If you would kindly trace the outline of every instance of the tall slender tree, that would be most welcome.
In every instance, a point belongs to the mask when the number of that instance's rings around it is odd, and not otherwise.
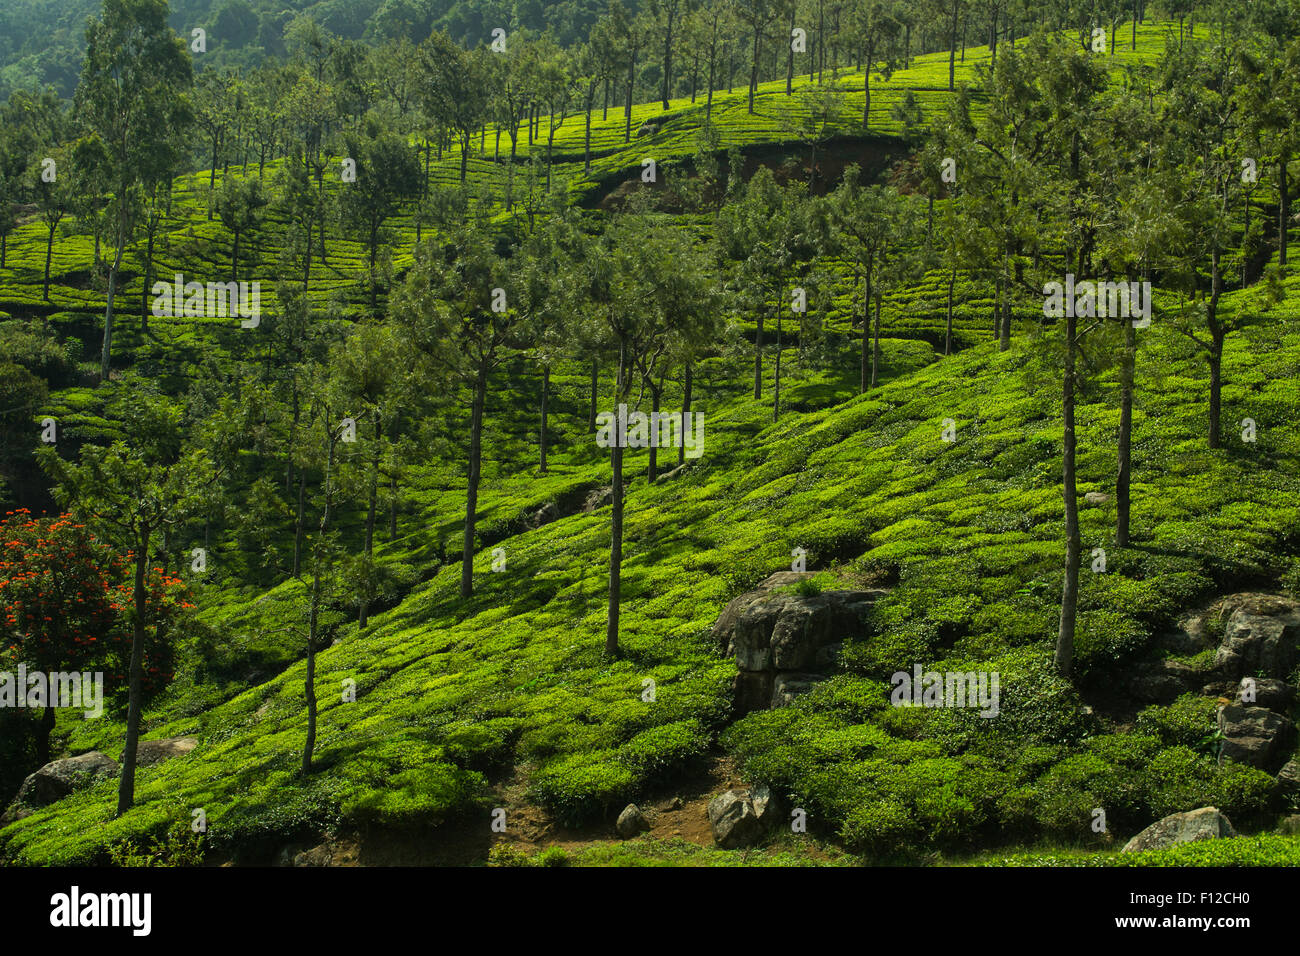
[[[108,180],[111,188],[113,261],[110,265],[101,359],[101,380],[109,378],[115,302],[122,259],[140,208],[140,185],[159,164],[153,136],[157,130],[181,130],[192,120],[185,94],[193,81],[192,65],[184,42],[167,25],[167,0],[104,0],[100,17],[89,20],[86,31],[87,49],[75,98],[76,113],[83,124],[102,139],[109,162]]]

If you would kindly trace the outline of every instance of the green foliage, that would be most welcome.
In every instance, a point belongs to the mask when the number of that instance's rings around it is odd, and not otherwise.
[[[545,765],[532,776],[531,793],[555,813],[564,825],[577,826],[608,813],[618,805],[624,804],[635,795],[636,779],[632,771],[614,758],[609,750],[560,758]]]
[[[865,76],[851,71],[840,92],[759,83],[752,114],[743,93],[632,108],[633,127],[656,117],[656,130],[623,144],[623,116],[593,114],[591,175],[584,174],[586,123],[563,123],[547,147],[520,136],[518,165],[482,154],[482,63],[469,54],[423,61],[432,73],[464,66],[467,97],[425,104],[462,131],[457,143],[349,113],[352,144],[328,137],[332,113],[350,111],[369,89],[345,69],[346,50],[302,19],[288,32],[300,58],[292,91],[270,115],[307,154],[177,177],[158,226],[158,274],[223,272],[234,255],[233,216],[208,222],[205,200],[265,183],[276,200],[248,220],[238,265],[266,286],[267,316],[258,338],[217,322],[154,323],[148,334],[122,305],[118,341],[140,372],[100,382],[78,363],[96,343],[105,302],[102,209],[79,208],[54,247],[50,302],[42,297],[45,224],[26,220],[9,237],[0,340],[16,398],[57,418],[106,522],[127,498],[148,504],[158,490],[185,501],[167,516],[169,563],[211,533],[214,572],[199,591],[198,623],[185,637],[171,692],[145,710],[150,735],[196,733],[196,753],[141,772],[136,807],[115,820],[110,786],[97,786],[0,833],[0,853],[17,863],[99,863],[165,831],[169,801],[209,808],[217,851],[238,855],[340,826],[436,825],[482,813],[494,778],[518,767],[533,796],[569,825],[607,818],[627,801],[699,766],[727,717],[734,667],[701,641],[727,600],[787,566],[796,545],[827,575],[795,587],[808,597],[843,580],[887,588],[860,635],[846,635],[845,670],[787,709],[749,715],[720,735],[748,779],[768,782],[807,810],[821,833],[882,860],[1036,838],[1090,841],[1095,807],[1116,827],[1211,802],[1248,821],[1267,810],[1268,776],[1205,754],[1207,703],[1191,697],[1140,716],[1129,735],[1083,707],[1097,683],[1149,651],[1151,636],[1233,581],[1279,580],[1295,588],[1298,446],[1287,428],[1264,427],[1253,448],[1203,450],[1204,358],[1165,322],[1142,332],[1135,414],[1133,549],[1113,550],[1106,575],[1084,575],[1077,642],[1082,691],[1052,672],[1049,655],[1060,609],[1060,371],[1040,343],[1037,303],[1015,300],[1015,336],[1004,353],[989,344],[995,280],[980,254],[955,271],[870,253],[883,290],[878,382],[859,395],[861,291],[845,256],[894,238],[854,207],[863,242],[837,255],[806,256],[815,218],[788,170],[754,178],[720,229],[725,262],[705,254],[718,235],[709,214],[587,210],[569,225],[599,232],[613,217],[620,243],[573,241],[590,255],[546,257],[544,175],[556,178],[559,196],[596,207],[634,175],[644,154],[683,171],[696,153],[731,151],[733,173],[794,126],[818,149],[839,106],[855,117]],[[671,482],[639,480],[644,454],[629,450],[621,658],[601,656],[609,507],[583,512],[584,493],[611,481],[585,427],[591,357],[598,360],[598,400],[609,398],[615,358],[591,327],[610,310],[645,319],[637,299],[652,294],[657,324],[701,311],[661,340],[671,363],[641,378],[663,384],[663,408],[684,398],[676,370],[692,355],[697,406],[708,414],[708,453]],[[302,613],[306,583],[291,573],[298,481],[309,539],[319,517],[320,462],[291,452],[291,438],[322,426],[299,416],[316,370],[344,389],[362,438],[342,461],[333,541],[350,556],[325,592],[315,689],[320,702],[315,770],[296,769],[305,731]],[[1225,420],[1288,421],[1297,405],[1296,282],[1276,272],[1268,320],[1229,338],[1224,350]],[[1001,710],[994,720],[971,712],[890,707],[888,676],[916,665],[998,671]],[[867,120],[872,131],[905,132],[949,103],[946,55],[873,76]],[[783,339],[783,414],[747,395],[758,309],[771,309],[780,274],[814,291],[796,339]],[[479,541],[502,545],[508,573],[491,570],[489,553],[460,554],[467,482],[458,401],[467,399],[475,352],[485,342],[492,385],[485,390]],[[1113,372],[1104,354],[1083,384],[1077,425],[1082,490],[1111,488],[1117,418]],[[345,146],[365,172],[390,157],[411,175],[412,146],[429,162],[429,199],[344,192],[334,154]],[[807,861],[638,841],[637,848],[593,848],[571,862],[660,865]],[[924,189],[901,167],[889,188],[864,185],[854,195],[911,219],[921,241]],[[120,747],[123,723],[60,722],[71,750]],[[536,473],[538,364],[551,369],[548,474]],[[541,318],[528,291],[564,299],[580,323],[530,340]],[[400,348],[366,351],[390,274]],[[142,301],[144,248],[127,239],[118,303]],[[199,479],[228,468],[230,489],[170,485],[151,465],[176,461]],[[1040,197],[980,210],[1016,241]],[[740,265],[740,295],[726,304],[684,294],[718,284],[708,271]],[[1155,59],[1161,25],[1142,24],[1139,50],[1117,52],[1116,68]],[[183,444],[205,421],[238,422],[238,441]],[[1084,509],[1081,536],[1090,546],[1113,535],[1108,509]],[[862,143],[864,184],[897,146],[883,136]],[[369,479],[380,492],[372,553],[362,554]],[[5,418],[7,450],[31,439],[31,416]],[[374,386],[376,371],[412,376],[397,401]],[[957,354],[940,358],[951,281]],[[249,25],[233,2],[217,15],[246,41]],[[567,501],[551,522],[530,528],[521,516]],[[1256,296],[1226,292],[1224,312],[1256,308]],[[988,52],[973,47],[957,76],[971,80]],[[391,11],[374,24],[385,37],[409,30]],[[475,593],[461,599],[455,561],[463,556]],[[510,289],[509,313],[495,312],[485,290]],[[391,535],[382,520],[392,478],[397,522]],[[522,852],[493,848],[492,863],[528,862]],[[506,212],[505,178],[528,163]],[[953,417],[961,440],[939,438],[941,418]],[[1249,844],[1263,859],[1280,859],[1276,843]],[[937,191],[936,220],[960,208]],[[1048,260],[1058,236],[1033,236]],[[978,119],[987,95],[961,98]],[[368,604],[364,629],[343,612]],[[644,678],[653,678],[659,699],[640,699]],[[341,700],[341,683],[355,680],[356,701]],[[1156,301],[1171,315],[1177,305],[1163,289]],[[142,493],[114,497],[135,476]]]
[[[1158,737],[1168,746],[1180,745],[1209,753],[1211,748],[1210,739],[1216,730],[1216,720],[1217,704],[1215,699],[1192,694],[1184,694],[1168,706],[1150,706],[1139,713],[1134,729],[1139,733]]]
[[[134,867],[173,867],[202,865],[204,834],[193,830],[184,820],[177,820],[162,836],[155,839],[146,846],[141,840],[128,839],[110,848],[110,858],[113,866]]]

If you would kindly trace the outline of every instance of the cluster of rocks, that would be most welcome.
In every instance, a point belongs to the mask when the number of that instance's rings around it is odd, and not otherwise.
[[[714,841],[722,849],[735,849],[755,845],[763,839],[772,822],[778,815],[778,801],[766,784],[744,789],[731,789],[712,798],[707,806],[707,815]],[[619,815],[615,827],[618,836],[623,839],[631,839],[652,829],[650,821],[636,804],[629,804]]]
[[[0,826],[22,819],[36,810],[54,803],[77,791],[88,788],[104,777],[116,776],[120,771],[120,764],[102,752],[91,751],[75,756],[56,760],[46,764],[25,778],[11,804],[0,819]],[[178,737],[154,740],[141,740],[137,746],[137,767],[147,767],[189,752],[199,743],[195,737]]]
[[[579,513],[589,513],[612,502],[612,486],[605,486],[582,484],[561,493],[555,498],[545,502],[535,510],[525,513],[522,517],[523,530],[533,530],[568,516]]]
[[[1184,693],[1195,692],[1227,701],[1220,711],[1220,726],[1224,735],[1223,758],[1245,763],[1277,775],[1284,794],[1290,794],[1291,808],[1300,810],[1300,765],[1290,758],[1298,737],[1292,713],[1300,692],[1290,681],[1300,663],[1300,602],[1284,596],[1249,592],[1226,596],[1206,610],[1190,616],[1177,632],[1161,637],[1160,648],[1178,657],[1147,664],[1129,681],[1126,689],[1138,702],[1167,704]],[[1185,659],[1213,649],[1213,664],[1199,667]],[[1223,621],[1222,635],[1217,640],[1212,623]]]
[[[738,673],[734,683],[735,710],[742,715],[751,711],[785,706],[827,676],[837,663],[845,638],[861,634],[869,607],[885,592],[881,590],[840,590],[806,594],[781,589],[813,577],[811,572],[779,572],[762,581],[758,588],[734,598],[727,606],[712,629],[712,637],[737,663]]]

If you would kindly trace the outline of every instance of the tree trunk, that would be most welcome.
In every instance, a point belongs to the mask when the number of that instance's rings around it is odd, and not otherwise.
[[[1209,436],[1208,448],[1214,449],[1221,448],[1221,368],[1224,339],[1226,334],[1219,322],[1217,314],[1217,307],[1221,291],[1221,283],[1220,252],[1216,247],[1211,254],[1211,270],[1212,290],[1207,306],[1207,324],[1211,334],[1211,345],[1209,359],[1210,371]]]
[[[754,115],[754,101],[756,88],[758,81],[760,42],[760,31],[756,26],[753,36],[753,57],[748,95],[748,114]]]
[[[388,532],[388,541],[396,540],[397,534],[398,487],[398,481],[396,475],[390,475],[389,484],[389,492],[390,496],[389,509]]]
[[[305,488],[306,478],[305,469],[299,469],[298,478],[298,489],[295,526],[295,533],[293,557],[293,575],[296,579],[300,572],[300,563],[304,531]]]
[[[147,334],[149,330],[149,317],[150,311],[149,294],[152,284],[151,280],[152,276],[153,254],[155,241],[156,225],[151,225],[148,233],[144,266],[144,280],[142,288],[141,331]]]
[[[864,394],[870,389],[869,356],[870,326],[871,310],[870,306],[871,282],[869,274],[864,274],[863,279],[864,283],[863,290],[864,307],[860,351],[860,392]]]
[[[43,290],[43,297],[44,301],[49,301],[50,272],[51,268],[52,250],[57,225],[50,225],[47,240],[47,251],[45,259]]]
[[[1288,227],[1290,208],[1288,190],[1287,167],[1290,156],[1284,154],[1279,161],[1279,200],[1278,243],[1279,247],[1278,262],[1280,267],[1285,267],[1287,263]]]
[[[1000,314],[999,329],[999,351],[1009,351],[1010,343],[1011,321],[1011,308],[1009,300],[1009,282],[1004,280],[999,293],[999,300],[997,306]]]
[[[466,513],[464,532],[460,595],[464,598],[471,597],[473,585],[472,580],[477,499],[481,464],[481,437],[487,379],[487,366],[480,366],[475,380],[472,406]]]
[[[706,100],[706,107],[705,120],[706,126],[711,120],[711,110],[713,99],[715,78],[714,73],[714,56],[711,51],[709,58],[708,69],[708,86]]]
[[[328,440],[328,452],[324,480],[324,504],[317,543],[313,556],[313,582],[310,605],[305,680],[305,700],[307,707],[307,727],[301,767],[301,771],[304,776],[311,772],[317,721],[317,701],[314,688],[315,670],[315,655],[319,623],[319,610],[321,602],[321,563],[324,540],[329,525],[332,497],[332,470],[335,442],[332,432]]]
[[[682,433],[682,440],[679,446],[678,462],[679,466],[685,463],[685,434],[690,422],[689,415],[692,398],[692,368],[692,363],[688,360],[685,367],[685,374],[683,388],[683,413],[681,429]]]
[[[652,405],[651,412],[651,439],[649,449],[647,479],[649,484],[653,484],[657,477],[657,463],[658,441],[657,414],[660,409],[660,390],[651,382],[650,388]]]
[[[47,690],[51,696],[47,697],[38,728],[36,739],[38,764],[43,767],[51,761],[51,754],[50,739],[56,723],[56,710],[53,697],[54,687],[50,686]]]
[[[863,123],[864,129],[869,129],[869,119],[871,103],[870,76],[870,63],[868,59],[864,73],[864,100]]]
[[[119,817],[134,806],[134,788],[142,705],[143,661],[147,619],[147,602],[146,575],[152,527],[146,521],[141,523],[136,543],[133,596],[135,615],[129,670],[128,693],[128,714],[116,813]]]
[[[547,474],[547,410],[549,393],[550,371],[549,365],[543,369],[542,388],[540,407],[539,445],[540,461],[539,474]]]
[[[776,337],[776,351],[774,365],[774,391],[773,422],[778,421],[780,406],[781,364],[782,338],[782,328],[783,310],[781,306],[782,298],[778,290],[776,313],[777,324]]]
[[[663,78],[662,89],[662,108],[666,110],[670,109],[669,97],[671,84],[673,21],[675,14],[675,8],[669,7],[665,33]]]
[[[318,555],[313,576],[313,585],[309,616],[309,629],[306,652],[306,673],[304,679],[305,700],[307,713],[307,726],[301,765],[301,772],[304,776],[311,773],[317,722],[317,701],[314,688],[315,672],[315,648],[318,628],[321,580]]]
[[[219,141],[218,137],[214,136],[212,146],[212,166],[210,170],[209,195],[208,204],[208,220],[211,221],[214,217],[213,207],[215,198],[215,171],[218,160],[218,153]]]
[[[878,287],[875,293],[875,310],[873,332],[873,341],[871,367],[871,388],[875,388],[878,382],[878,372],[881,354],[880,345],[880,331],[882,304],[880,291]]]
[[[792,96],[792,87],[794,72],[794,61],[793,34],[797,9],[797,4],[791,3],[790,11],[789,29],[786,36],[787,46],[786,96]]]
[[[619,620],[621,593],[621,550],[624,514],[622,465],[623,459],[622,436],[617,435],[611,445],[612,481],[612,498],[610,563],[605,652],[606,657],[616,657],[619,652]],[[621,400],[624,393],[623,387],[625,358],[625,347],[620,344],[620,351],[617,394]]]
[[[587,102],[585,128],[584,153],[584,175],[590,175],[591,167],[591,126],[592,104],[590,97]]]
[[[625,142],[630,142],[631,134],[631,121],[633,97],[633,91],[635,79],[636,51],[632,50],[629,62],[629,69],[625,103]]]
[[[1209,438],[1208,447],[1212,449],[1221,448],[1221,371],[1223,340],[1222,335],[1213,335],[1212,346],[1209,356],[1210,378],[1209,425]]]
[[[996,339],[1000,338],[1001,318],[1001,301],[1003,289],[1003,277],[1000,272],[995,281],[995,294],[992,307],[993,315],[992,335]]]
[[[552,182],[552,167],[553,139],[556,126],[555,121],[554,113],[551,113],[549,118],[548,131],[548,138],[546,148],[546,188],[548,192],[551,190]]]
[[[376,516],[379,463],[382,432],[382,423],[376,418],[375,436],[368,487],[367,514],[364,535],[364,553],[369,560],[373,554],[373,541]],[[366,595],[363,595],[360,602],[359,617],[358,623],[360,628],[365,628],[368,621],[368,601]]]
[[[956,274],[956,269],[952,268],[950,272],[950,276],[948,284],[947,295],[946,327],[944,355],[952,355],[952,338],[954,293]]]
[[[1075,341],[1076,333],[1076,318],[1070,313],[1066,320],[1067,355],[1063,381],[1063,406],[1064,428],[1063,459],[1063,495],[1065,512],[1066,558],[1059,626],[1054,658],[1055,668],[1067,680],[1072,674],[1081,544],[1079,531],[1075,463],[1076,450],[1074,381],[1076,357]]]
[[[125,242],[125,224],[119,224],[114,262],[110,270],[106,303],[101,361],[101,381],[108,381],[111,369],[111,347],[114,319],[114,309],[117,280]]]
[[[511,137],[510,164],[508,168],[506,199],[506,208],[508,212],[513,209],[513,183],[517,150],[517,133]]]
[[[1116,491],[1117,516],[1116,543],[1118,547],[1127,547],[1129,542],[1131,461],[1132,410],[1135,369],[1135,332],[1132,320],[1126,319],[1124,323],[1125,329],[1124,353],[1121,368],[1121,404]]]

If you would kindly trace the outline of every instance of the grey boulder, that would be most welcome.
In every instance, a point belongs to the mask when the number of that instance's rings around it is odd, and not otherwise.
[[[1235,680],[1261,673],[1265,676],[1284,680],[1291,674],[1300,658],[1300,603],[1282,596],[1253,593],[1245,593],[1226,598],[1221,609],[1228,616],[1222,641],[1216,654],[1216,666],[1226,679]]]
[[[616,823],[616,830],[619,836],[625,839],[630,839],[650,829],[650,824],[640,809],[634,804],[629,804],[620,814]]]
[[[1203,841],[1213,839],[1235,837],[1236,833],[1227,817],[1214,807],[1205,807],[1194,810],[1170,815],[1152,824],[1131,839],[1122,849],[1121,853],[1132,853],[1169,847],[1177,844]]]
[[[98,751],[92,751],[78,756],[52,761],[26,777],[4,818],[4,822],[10,822],[28,815],[30,811],[50,805],[78,790],[86,788],[102,777],[115,775],[119,770],[119,765],[108,756]]]
[[[768,825],[775,814],[775,802],[769,788],[765,785],[759,785],[749,789],[731,789],[710,800],[707,811],[715,842],[722,849],[735,849],[753,845],[760,841]]]
[[[1222,709],[1223,732],[1225,737],[1222,754],[1224,758],[1247,764],[1272,772],[1278,769],[1285,760],[1294,738],[1295,726],[1290,720],[1264,707],[1232,705]]]

